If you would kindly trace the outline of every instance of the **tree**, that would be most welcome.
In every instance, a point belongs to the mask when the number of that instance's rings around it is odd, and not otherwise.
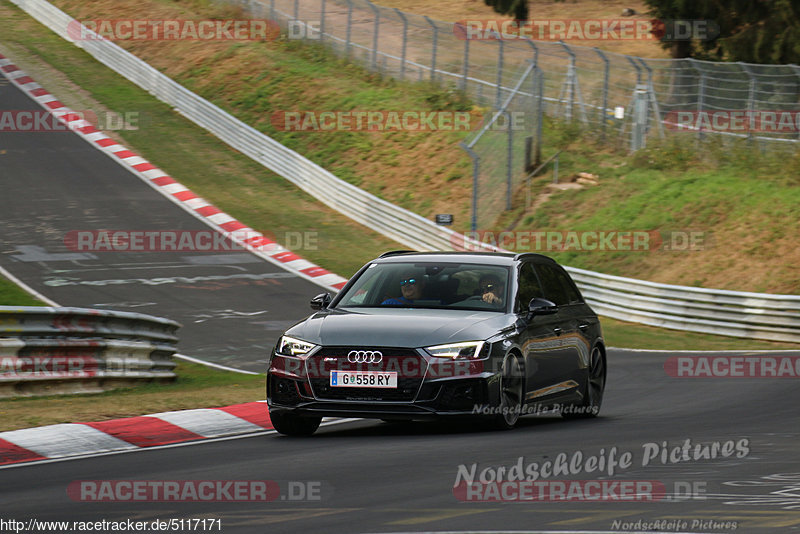
[[[524,20],[528,18],[528,9],[527,0],[484,0],[486,5],[492,7],[495,12],[507,15],[513,15],[516,20]]]
[[[727,0],[723,2],[716,0],[643,0],[650,8],[649,14],[662,21],[685,20],[699,20],[712,21],[719,31],[719,37],[687,40],[663,41],[662,46],[669,49],[673,58],[692,57],[706,59],[757,63],[784,64],[800,62],[800,0]]]

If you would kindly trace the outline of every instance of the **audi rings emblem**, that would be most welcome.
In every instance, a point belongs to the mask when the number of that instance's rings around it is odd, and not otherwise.
[[[383,356],[380,351],[371,351],[355,350],[349,352],[347,358],[348,362],[355,363],[378,363],[382,361]]]

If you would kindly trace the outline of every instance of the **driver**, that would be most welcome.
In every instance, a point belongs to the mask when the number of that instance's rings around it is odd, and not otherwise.
[[[415,300],[421,299],[425,285],[425,281],[423,276],[414,275],[410,273],[406,273],[402,278],[400,284],[401,296],[396,298],[390,298],[383,301],[380,305],[406,305],[413,304]]]
[[[504,287],[498,277],[492,274],[486,274],[481,277],[479,281],[479,287],[483,302],[485,302],[499,306],[503,306]]]

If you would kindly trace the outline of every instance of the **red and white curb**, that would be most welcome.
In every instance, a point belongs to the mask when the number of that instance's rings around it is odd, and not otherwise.
[[[43,88],[7,58],[0,54],[0,72],[46,110],[89,143],[106,154],[189,213],[223,234],[237,244],[266,260],[332,291],[337,291],[345,285],[346,279],[308,261],[230,216],[200,197],[149,162],[97,129]]]
[[[250,434],[272,429],[265,400],[211,409],[200,409],[166,412],[99,422],[59,424],[4,432],[0,432],[0,466],[36,461],[132,450],[221,437]]]

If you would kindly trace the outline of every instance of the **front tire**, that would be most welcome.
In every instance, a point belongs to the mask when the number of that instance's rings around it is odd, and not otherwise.
[[[291,436],[310,436],[316,431],[321,422],[322,417],[305,417],[285,412],[274,412],[270,411],[270,419],[275,430],[284,435]]]
[[[501,373],[500,384],[500,401],[498,406],[499,410],[498,414],[494,415],[493,426],[500,430],[509,430],[515,427],[521,414],[523,405],[523,391],[524,386],[522,366],[518,357],[514,354],[507,354],[504,360]]]
[[[562,417],[569,419],[577,419],[594,418],[598,416],[602,402],[605,387],[606,377],[606,363],[604,355],[598,346],[595,346],[592,351],[590,363],[583,403],[579,405],[574,405],[575,412],[562,412]]]

